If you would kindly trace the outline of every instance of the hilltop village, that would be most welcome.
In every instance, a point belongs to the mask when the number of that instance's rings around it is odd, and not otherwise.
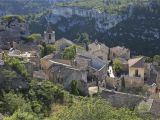
[[[56,31],[52,30],[49,23],[46,30],[41,36],[37,35],[30,35],[28,29],[29,26],[24,22],[17,19],[13,19],[9,22],[5,21],[1,21],[0,32],[0,37],[1,41],[0,48],[0,70],[6,68],[9,59],[11,60],[15,58],[25,65],[27,71],[32,78],[40,80],[48,80],[62,85],[66,90],[70,91],[73,81],[77,81],[79,93],[83,96],[91,96],[95,94],[99,94],[103,98],[109,101],[115,107],[122,107],[135,108],[135,106],[140,106],[136,109],[141,110],[141,106],[145,105],[149,106],[144,112],[153,114],[160,117],[160,74],[160,68],[159,63],[155,62],[146,62],[146,56],[131,56],[130,50],[122,46],[117,46],[110,48],[96,40],[93,42],[80,44],[69,40],[65,38],[56,39]],[[21,88],[27,88],[26,81],[19,74],[19,79],[12,82],[10,86],[12,89]],[[7,79],[0,74],[0,86],[5,85],[5,79]],[[33,41],[34,36],[37,39]]]

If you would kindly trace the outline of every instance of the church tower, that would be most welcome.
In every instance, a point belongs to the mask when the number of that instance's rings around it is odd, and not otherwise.
[[[54,32],[49,24],[46,31],[44,31],[44,42],[48,44],[53,43],[55,43],[55,30]]]

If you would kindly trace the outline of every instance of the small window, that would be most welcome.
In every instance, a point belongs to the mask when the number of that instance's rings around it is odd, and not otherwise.
[[[137,68],[135,71],[135,76],[138,77],[139,77],[139,72]]]
[[[49,40],[51,40],[51,34],[49,34],[48,38],[49,36]]]

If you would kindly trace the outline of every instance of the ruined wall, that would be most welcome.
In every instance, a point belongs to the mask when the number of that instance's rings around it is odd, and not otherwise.
[[[144,98],[140,96],[131,94],[124,93],[118,92],[107,90],[103,90],[100,95],[101,95],[101,97],[105,99],[111,103],[114,107],[118,107],[118,108],[122,107],[126,107],[131,109],[135,109],[133,108],[138,105],[140,101],[142,101]]]
[[[59,65],[53,65],[51,69],[48,72],[48,74],[49,80],[62,84],[63,84],[63,85],[66,89],[70,89],[71,82],[74,80],[76,80],[80,81],[81,85],[80,89],[81,89],[82,92],[86,95],[88,95],[87,77],[87,72],[85,71],[79,70],[65,66]]]

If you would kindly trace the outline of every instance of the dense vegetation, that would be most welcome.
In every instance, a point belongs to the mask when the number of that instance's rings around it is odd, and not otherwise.
[[[139,4],[140,5],[144,3],[150,1],[148,0],[140,0],[142,1],[136,0],[80,0],[76,1],[63,3],[57,3],[57,6],[77,7],[88,8],[93,8],[101,12],[106,12],[110,13],[119,12],[126,11],[126,9],[127,9],[129,5]]]

